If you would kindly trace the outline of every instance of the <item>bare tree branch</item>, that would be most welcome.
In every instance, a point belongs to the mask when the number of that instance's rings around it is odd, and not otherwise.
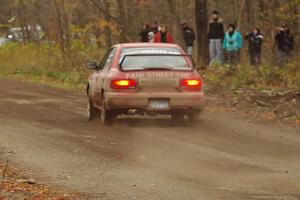
[[[100,10],[100,12],[101,12],[108,18],[116,22],[118,21],[117,18],[116,18],[108,13],[109,12],[105,11],[105,9],[104,9],[98,4],[97,4],[95,0],[90,0],[90,1],[94,6]]]

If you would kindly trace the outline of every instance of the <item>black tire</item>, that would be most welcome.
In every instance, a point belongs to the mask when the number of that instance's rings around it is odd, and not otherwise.
[[[173,124],[176,125],[182,125],[184,121],[184,114],[176,113],[175,113],[171,115],[171,119]]]
[[[114,124],[117,118],[117,114],[112,111],[106,109],[106,107],[104,103],[102,105],[101,116],[101,120],[102,124],[106,126],[110,126]]]
[[[87,116],[89,121],[93,121],[95,119],[100,117],[100,115],[101,111],[93,106],[92,100],[89,98],[87,105]]]
[[[199,120],[200,116],[201,116],[201,112],[194,112],[187,115],[187,116],[190,123],[193,124],[198,120]]]

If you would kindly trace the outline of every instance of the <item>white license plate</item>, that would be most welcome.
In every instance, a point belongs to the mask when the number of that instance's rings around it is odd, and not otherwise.
[[[169,101],[167,100],[151,100],[150,99],[149,104],[150,109],[159,110],[168,110],[169,108]]]

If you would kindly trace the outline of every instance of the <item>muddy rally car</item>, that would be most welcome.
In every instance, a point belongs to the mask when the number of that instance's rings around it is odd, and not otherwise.
[[[89,120],[99,117],[104,125],[112,125],[119,115],[138,115],[147,116],[170,115],[172,120],[177,123],[182,122],[186,116],[191,122],[195,120],[202,111],[204,102],[203,81],[199,73],[195,70],[195,66],[191,57],[185,54],[183,50],[178,45],[172,44],[167,44],[134,43],[130,44],[119,44],[112,47],[105,55],[99,64],[96,62],[89,62],[86,67],[95,71],[89,78],[87,88],[88,102],[87,111]]]

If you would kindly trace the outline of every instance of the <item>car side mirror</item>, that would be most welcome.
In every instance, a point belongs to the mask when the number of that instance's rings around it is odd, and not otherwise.
[[[89,69],[95,70],[99,68],[97,62],[95,61],[90,61],[92,62],[88,62],[86,65],[86,68]]]

